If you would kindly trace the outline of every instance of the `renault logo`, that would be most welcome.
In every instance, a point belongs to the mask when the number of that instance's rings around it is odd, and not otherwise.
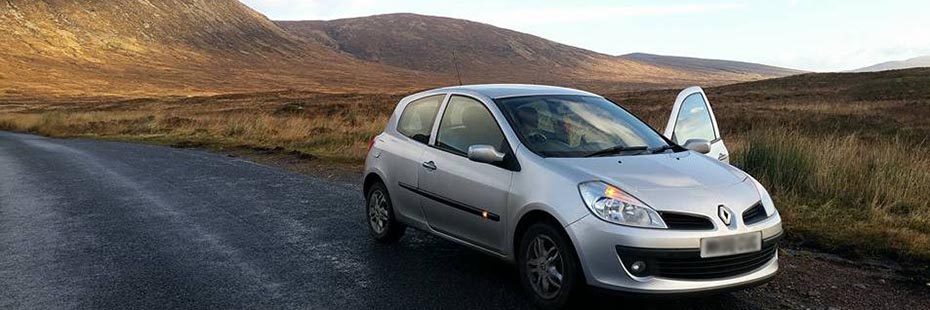
[[[731,212],[728,208],[723,205],[719,205],[718,210],[718,215],[725,225],[730,225],[732,216],[731,217]]]

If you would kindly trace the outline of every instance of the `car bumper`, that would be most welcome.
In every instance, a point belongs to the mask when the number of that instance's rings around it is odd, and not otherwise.
[[[764,283],[772,279],[778,271],[777,243],[783,233],[780,216],[776,213],[767,219],[750,226],[741,225],[735,229],[724,228],[711,231],[682,231],[635,228],[609,223],[589,215],[567,226],[566,230],[576,248],[588,284],[596,288],[612,291],[652,295],[709,293],[730,290]],[[760,252],[745,256],[746,263],[740,263],[741,257],[732,257],[730,261],[707,261],[715,266],[703,265],[699,253],[702,238],[741,234],[761,231],[764,252],[767,246],[772,246],[770,255],[764,255]],[[698,268],[714,268],[719,269],[729,262],[737,264],[743,269],[732,272],[715,273],[708,276],[695,276],[691,274],[648,274],[636,277],[627,270],[632,256],[647,263],[647,271],[656,266],[656,261],[668,257],[681,265],[693,262]]]

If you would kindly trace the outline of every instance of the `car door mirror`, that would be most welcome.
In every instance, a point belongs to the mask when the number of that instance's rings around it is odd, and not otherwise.
[[[491,164],[492,163],[502,162],[504,160],[505,154],[496,150],[493,146],[487,145],[473,145],[468,148],[467,158],[472,161]]]
[[[684,148],[698,152],[702,154],[708,154],[711,150],[711,145],[709,141],[702,139],[689,139],[683,146]]]

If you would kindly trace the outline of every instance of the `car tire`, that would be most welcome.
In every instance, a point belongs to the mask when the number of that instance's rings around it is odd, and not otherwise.
[[[574,249],[569,239],[560,228],[555,225],[545,222],[534,224],[525,230],[520,240],[517,260],[520,277],[520,282],[528,296],[535,305],[543,309],[561,309],[573,303],[577,296],[581,294],[583,282],[583,274]],[[555,260],[550,252],[551,247],[555,247]],[[557,290],[551,291],[555,286],[559,286]]]
[[[371,186],[366,194],[366,219],[367,225],[372,236],[375,240],[381,243],[395,243],[401,239],[406,229],[404,225],[396,221],[393,206],[387,190],[383,183],[377,182]]]

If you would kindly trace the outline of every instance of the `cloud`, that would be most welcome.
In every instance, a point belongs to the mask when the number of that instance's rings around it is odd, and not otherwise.
[[[763,60],[755,60],[772,64],[808,70],[823,71],[840,71],[851,70],[883,62],[894,60],[902,60],[925,55],[930,55],[930,43],[925,38],[930,37],[930,32],[924,23],[915,22],[911,23],[903,23],[838,34],[817,36],[791,43],[796,47],[781,50],[777,55],[770,56]]]
[[[507,14],[508,19],[531,23],[568,22],[607,19],[626,16],[661,16],[704,13],[736,9],[744,6],[739,4],[698,4],[694,5],[639,6],[584,7],[572,8],[542,8],[525,10]]]
[[[541,24],[575,22],[588,22],[601,20],[614,19],[618,17],[661,16],[692,14],[713,12],[737,9],[745,7],[743,4],[727,3],[725,4],[664,5],[652,6],[610,6],[568,7],[543,7],[517,11],[503,15],[491,14],[490,18],[505,24]]]

